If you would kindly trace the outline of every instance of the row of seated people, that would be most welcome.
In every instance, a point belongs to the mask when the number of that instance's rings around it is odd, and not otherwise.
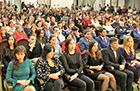
[[[121,85],[120,86],[122,91],[132,91],[132,84],[134,76],[133,72],[138,74],[138,78],[140,77],[138,73],[139,73],[139,63],[136,59],[135,56],[135,52],[133,48],[133,38],[129,36],[124,39],[124,44],[123,42],[122,48],[118,48],[118,39],[114,37],[110,38],[110,46],[103,52],[103,56],[102,54],[99,50],[98,46],[98,42],[94,40],[90,41],[86,52],[83,57],[83,61],[81,58],[81,54],[79,52],[75,51],[76,45],[74,39],[70,38],[66,39],[65,44],[65,51],[63,55],[62,53],[61,60],[59,60],[57,56],[54,55],[56,49],[51,43],[44,46],[42,54],[41,58],[37,61],[36,68],[36,73],[35,71],[32,64],[29,59],[26,59],[27,53],[29,57],[29,55],[28,51],[32,52],[34,47],[29,47],[32,49],[27,49],[27,45],[25,48],[23,46],[19,46],[15,49],[14,41],[15,41],[13,36],[11,35],[8,40],[7,39],[8,43],[9,50],[11,49],[12,50],[10,54],[9,53],[10,56],[13,51],[13,57],[9,60],[11,61],[7,69],[6,78],[7,82],[11,82],[13,84],[14,90],[20,90],[18,89],[24,90],[29,89],[36,90],[29,84],[33,84],[36,75],[40,78],[44,80],[46,82],[40,87],[49,91],[52,89],[53,91],[57,90],[61,91],[64,86],[64,83],[62,79],[62,74],[66,73],[70,75],[70,79],[66,81],[67,83],[71,85],[76,86],[80,89],[77,90],[88,91],[93,91],[95,86],[94,85],[94,81],[95,79],[99,80],[103,80],[102,89],[102,91],[107,91],[109,84],[113,90],[116,91],[116,81],[114,77],[119,77],[121,81],[120,80]],[[105,66],[103,65],[109,65],[113,66],[115,70],[111,71],[111,73],[108,72],[101,69]],[[86,76],[87,75],[82,72],[83,70],[84,69],[90,69],[94,71],[94,74]],[[29,45],[31,46],[30,42],[35,42],[35,36],[30,36],[29,39]],[[41,55],[41,51],[40,53],[38,49],[38,54],[40,54]],[[126,63],[130,65],[125,66]],[[54,39],[56,42],[56,37]],[[30,73],[32,74],[30,78]],[[7,51],[6,53],[11,51]],[[36,49],[39,47],[35,48]]]
[[[99,45],[99,50],[101,50],[103,48],[107,48],[109,45],[109,37],[105,36],[108,34],[106,29],[104,27],[103,29],[99,28],[98,31],[96,29],[94,25],[89,25],[87,30],[90,30],[88,31],[83,31],[83,35],[81,37],[79,34],[79,28],[73,25],[75,24],[71,22],[70,25],[74,27],[71,27],[71,33],[75,41],[75,42],[79,43],[79,45],[81,52],[85,52],[87,50],[88,42],[89,40],[93,40],[94,39],[98,41]],[[41,44],[41,45],[43,49],[43,45],[47,43],[47,40],[49,40],[51,34],[55,34],[57,38],[57,40],[56,38],[57,44],[61,44],[65,39],[65,38],[60,32],[60,31],[59,27],[55,26],[52,31],[48,31],[46,34],[46,31],[42,29],[43,30],[36,30],[35,26],[34,24],[31,28],[31,32],[26,35],[22,29],[22,27],[17,25],[16,30],[13,34],[15,37],[16,41],[17,41],[22,38],[24,38],[29,39],[27,38],[31,35],[35,35],[37,39]],[[124,22],[120,22],[118,26],[118,27],[114,28],[116,29],[116,34],[122,34],[122,36],[120,36],[120,39],[123,40],[125,36],[131,35],[129,34],[132,32],[133,32],[132,34],[134,38],[140,38],[139,35],[140,24],[139,24],[137,29],[136,25],[132,27],[132,23],[129,25],[130,21],[129,20],[128,24],[131,28],[127,28],[124,26]],[[1,27],[0,32],[1,33],[0,37],[0,41],[8,38],[9,34],[6,32],[6,28],[5,27]],[[45,27],[46,25],[47,27],[47,23],[44,23],[44,29]],[[139,43],[139,40],[135,40],[135,42]]]

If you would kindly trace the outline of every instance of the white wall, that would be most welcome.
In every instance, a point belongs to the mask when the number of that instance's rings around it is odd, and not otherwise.
[[[51,3],[51,7],[54,7],[55,4],[55,7],[67,7],[71,8],[71,6],[73,2],[73,0],[52,0]],[[60,6],[57,6],[58,5]]]
[[[35,6],[37,2],[37,0],[21,0],[25,2],[25,4],[29,4],[29,2],[34,3]]]
[[[100,7],[99,9],[99,4],[102,4],[102,0],[96,0],[94,4],[94,10],[98,10],[99,11]]]
[[[110,6],[110,0],[106,0],[105,3],[105,5],[109,4]]]
[[[125,3],[125,0],[119,0],[118,2],[118,6],[120,6],[122,8]]]

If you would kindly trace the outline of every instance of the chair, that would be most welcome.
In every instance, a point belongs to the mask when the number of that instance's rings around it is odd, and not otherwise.
[[[6,90],[7,91],[13,91],[13,87],[11,83],[8,83],[5,79],[4,82],[4,87]]]
[[[4,65],[2,63],[2,53],[3,49],[7,44],[7,40],[2,40],[0,43],[0,85],[1,83],[0,87],[0,91],[2,91],[2,85],[3,87],[2,81],[3,83],[2,78],[2,74],[1,70]]]
[[[28,44],[28,40],[26,39],[20,39],[16,42],[18,47],[20,45],[26,46]]]

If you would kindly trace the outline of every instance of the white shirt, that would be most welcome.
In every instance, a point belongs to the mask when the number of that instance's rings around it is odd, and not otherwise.
[[[115,50],[111,47],[113,51],[115,57],[116,60],[117,57],[117,53],[118,52],[114,51]]]

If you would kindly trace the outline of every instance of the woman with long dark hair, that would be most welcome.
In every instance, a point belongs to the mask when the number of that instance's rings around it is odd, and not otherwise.
[[[66,72],[69,76],[70,74],[70,78],[67,82],[68,84],[78,87],[78,91],[93,91],[94,89],[94,84],[93,80],[88,77],[84,75],[82,71],[83,71],[83,63],[81,59],[81,54],[79,52],[75,51],[75,43],[73,39],[67,39],[65,43],[65,52],[62,56],[61,59],[66,70]]]
[[[113,91],[116,91],[116,81],[113,75],[110,73],[102,70],[104,64],[103,61],[102,55],[98,48],[98,42],[94,40],[92,40],[89,44],[87,53],[85,54],[84,55],[83,62],[84,60],[84,66],[86,69],[90,69],[94,71],[94,74],[88,76],[92,79],[95,80],[103,80],[102,87],[102,91],[106,91],[108,88],[110,83],[111,88],[112,86]]]
[[[6,47],[4,47],[2,55],[2,61],[4,65],[3,69],[2,70],[3,73],[6,73],[7,68],[9,63],[13,58],[13,52],[16,47],[16,41],[14,36],[12,35],[10,35],[7,40],[7,43]]]
[[[61,77],[65,71],[64,67],[62,66],[60,60],[59,62],[59,58],[55,57],[57,58],[54,57],[54,52],[55,50],[53,46],[49,44],[46,44],[44,47],[44,49],[42,55],[42,56],[38,61],[36,65],[36,67],[37,77],[42,79],[43,81],[44,79],[44,84],[42,84],[41,89],[44,91],[63,91],[64,83],[62,79],[61,78]]]
[[[35,89],[33,85],[34,84],[34,80],[36,76],[36,73],[34,68],[33,65],[29,59],[27,59],[27,54],[26,50],[24,46],[20,45],[21,46],[17,46],[14,51],[14,54],[13,59],[9,64],[7,70],[6,77],[6,81],[12,83],[14,90],[15,91],[35,91]]]
[[[47,39],[44,35],[44,31],[42,30],[38,30],[37,33],[37,42],[39,42],[42,47],[43,48],[47,42]]]

